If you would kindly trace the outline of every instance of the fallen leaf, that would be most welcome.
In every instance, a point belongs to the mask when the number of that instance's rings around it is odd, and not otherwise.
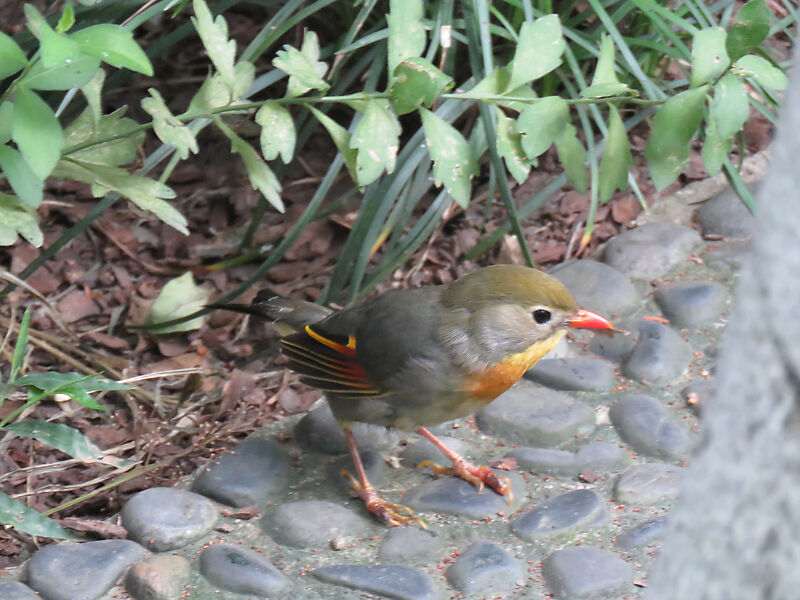
[[[58,305],[59,312],[66,323],[73,323],[91,315],[96,315],[100,313],[100,309],[83,290],[74,290],[62,298]]]

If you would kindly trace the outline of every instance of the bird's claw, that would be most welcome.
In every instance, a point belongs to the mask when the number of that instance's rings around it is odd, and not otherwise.
[[[368,511],[379,519],[393,526],[410,525],[416,524],[425,529],[427,529],[425,522],[418,518],[409,516],[414,514],[413,510],[406,506],[389,502],[379,495],[372,485],[362,485],[348,470],[341,470],[340,475],[349,479],[352,493],[363,500]],[[407,514],[399,514],[403,512]]]
[[[453,460],[453,467],[444,467],[429,460],[421,462],[417,465],[418,469],[431,467],[435,475],[454,475],[468,482],[477,487],[480,494],[486,485],[499,494],[508,497],[509,505],[513,505],[513,496],[510,479],[504,475],[497,474],[490,467],[482,465],[476,466],[462,459]]]

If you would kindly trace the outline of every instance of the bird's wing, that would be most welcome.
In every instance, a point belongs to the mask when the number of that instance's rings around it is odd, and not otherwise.
[[[359,361],[356,350],[356,339],[354,335],[338,335],[325,330],[324,324],[309,324],[301,331],[281,339],[284,355],[289,358],[289,367],[300,375],[303,382],[320,389],[333,398],[352,399],[381,396],[386,392],[369,379],[363,366]]]

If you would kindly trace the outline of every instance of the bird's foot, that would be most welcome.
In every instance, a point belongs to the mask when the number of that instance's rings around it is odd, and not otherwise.
[[[406,506],[389,502],[379,495],[373,486],[368,482],[362,485],[348,470],[342,470],[340,475],[349,479],[353,495],[362,499],[365,503],[367,510],[381,520],[393,526],[410,525],[416,524],[427,530],[427,526],[421,519],[411,516],[415,512]]]
[[[506,476],[495,473],[490,467],[483,465],[475,465],[458,456],[452,459],[453,466],[449,467],[444,467],[431,461],[424,461],[418,464],[417,468],[431,467],[435,475],[454,475],[472,484],[478,488],[480,494],[486,485],[497,493],[508,497],[509,505],[513,505],[513,496],[510,479]]]

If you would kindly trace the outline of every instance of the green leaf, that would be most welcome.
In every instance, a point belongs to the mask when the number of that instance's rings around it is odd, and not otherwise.
[[[219,74],[215,74],[206,79],[192,99],[186,113],[189,115],[209,113],[215,109],[227,106],[232,102],[233,98],[232,92],[226,85],[222,78]]]
[[[71,4],[67,4],[64,8],[60,19],[57,25],[56,30],[57,32],[62,33],[66,32],[74,25],[75,21],[75,15],[73,6]]]
[[[293,156],[297,137],[295,125],[290,112],[275,101],[268,101],[263,104],[256,114],[255,121],[261,128],[260,143],[263,156],[267,160],[273,160],[280,154],[282,161],[288,165]]]
[[[25,54],[13,39],[5,33],[0,32],[0,80],[1,80],[17,72],[28,64]]]
[[[4,144],[11,140],[11,134],[13,123],[13,103],[9,101],[6,101],[0,104],[0,144]]]
[[[735,24],[728,33],[726,44],[727,52],[730,57],[731,61],[736,61],[758,47],[766,38],[769,32],[772,13],[766,0],[749,0],[740,10]]]
[[[743,82],[733,74],[727,74],[714,87],[714,100],[712,105],[715,125],[715,132],[721,141],[727,140],[741,130],[749,116],[749,102],[747,92]]]
[[[7,425],[3,428],[22,437],[33,438],[68,455],[85,463],[99,463],[119,467],[131,466],[135,463],[109,455],[105,455],[100,448],[78,430],[63,424],[34,420],[27,420]]]
[[[260,191],[273,207],[280,212],[284,212],[285,208],[280,194],[281,186],[271,169],[251,145],[241,138],[218,118],[215,123],[231,142],[232,151],[241,156],[253,189]]]
[[[702,150],[702,156],[706,172],[711,176],[716,175],[721,169],[726,158],[732,147],[732,140],[730,137],[726,138],[722,138],[719,134],[717,125],[718,121],[715,114],[715,104],[711,103],[706,121],[705,138]]]
[[[45,90],[65,90],[86,85],[95,75],[100,67],[100,60],[95,57],[82,54],[70,62],[49,67],[44,66],[42,61],[36,62],[22,79],[22,83],[30,89]]]
[[[600,55],[595,70],[592,81],[592,86],[607,84],[620,84],[615,69],[614,59],[615,55],[615,48],[612,38],[607,34],[602,34],[600,49]]]
[[[389,110],[387,100],[369,100],[364,114],[351,137],[350,146],[358,151],[356,162],[356,173],[358,177],[358,185],[363,187],[376,180],[385,168],[388,174],[394,170],[401,128],[396,116]]]
[[[235,68],[236,42],[228,39],[228,29],[227,24],[223,16],[219,15],[214,20],[208,6],[204,0],[193,0],[193,5],[195,16],[191,20],[200,37],[207,54],[220,75],[228,90],[233,91],[236,79]]]
[[[41,45],[40,52],[42,65],[49,68],[68,65],[83,55],[76,41],[65,35],[55,31],[47,25],[43,25],[40,30],[41,38]]]
[[[307,31],[300,51],[289,45],[284,45],[282,50],[278,51],[275,59],[271,62],[274,66],[289,75],[289,81],[287,88],[286,97],[294,97],[302,95],[312,89],[325,91],[331,86],[322,78],[328,69],[326,63],[318,60],[320,53],[319,42],[316,34],[312,31]]]
[[[532,159],[537,157],[546,151],[554,141],[562,136],[569,119],[569,111],[567,103],[561,98],[556,96],[550,96],[541,99],[524,110],[517,119],[516,129],[521,135],[521,142],[527,156]]]
[[[609,104],[608,132],[605,141],[603,153],[599,168],[599,175],[598,190],[600,204],[608,201],[616,190],[625,190],[628,185],[628,169],[633,163],[630,151],[629,142],[625,128],[617,108],[613,105]]]
[[[53,520],[45,516],[21,502],[10,497],[4,493],[0,492],[0,522],[21,532],[35,536],[60,539],[76,539],[74,535],[69,532]]]
[[[82,52],[100,59],[108,64],[117,68],[125,68],[149,76],[153,76],[153,67],[148,57],[134,39],[132,32],[118,25],[108,23],[91,26],[71,34],[70,38],[76,41]]]
[[[440,94],[453,86],[453,79],[442,72],[430,62],[422,58],[409,58],[400,63],[394,71],[393,82],[390,89],[394,113],[399,115],[409,113],[421,105],[430,107]]]
[[[83,93],[92,116],[94,126],[98,128],[102,114],[102,103],[101,99],[102,89],[105,78],[105,71],[102,69],[98,69],[94,77],[85,85],[80,88]]]
[[[351,147],[350,142],[351,136],[349,132],[329,117],[309,104],[308,108],[326,129],[331,137],[344,162],[353,181],[357,183],[356,165],[357,155],[357,151]]]
[[[26,3],[23,8],[27,23],[28,28],[37,39],[41,39],[41,28],[43,27],[50,28],[46,20],[36,7],[29,3]]]
[[[725,47],[726,33],[722,27],[710,27],[699,31],[693,36],[691,78],[690,87],[694,88],[714,80],[727,70],[730,65],[730,61]]]
[[[149,88],[150,97],[142,100],[142,109],[152,116],[154,130],[159,139],[164,143],[175,147],[181,159],[187,159],[190,152],[194,154],[198,152],[197,142],[192,131],[171,113],[159,92],[153,88]]]
[[[627,84],[619,83],[600,83],[602,84],[592,85],[582,90],[580,96],[584,98],[602,98],[626,95],[636,95],[636,91],[630,88]]]
[[[65,141],[68,148],[74,146],[108,138],[113,136],[120,138],[114,140],[98,144],[70,153],[69,157],[83,162],[108,166],[121,166],[133,163],[137,158],[138,150],[144,140],[144,132],[138,131],[139,125],[131,119],[124,116],[126,108],[122,107],[107,115],[102,115],[97,123],[94,122],[94,113],[88,108],[84,111],[71,123],[64,129]]]
[[[531,167],[531,162],[526,156],[521,144],[520,135],[514,128],[515,121],[506,115],[500,108],[495,105],[494,110],[497,122],[496,132],[497,140],[497,148],[498,152],[505,162],[507,169],[518,183],[521,184],[526,181]]]
[[[39,207],[43,198],[44,182],[33,171],[20,153],[6,145],[0,145],[0,169],[6,177],[12,189],[26,206],[35,209]]]
[[[10,386],[16,385],[17,375],[23,363],[26,353],[30,320],[31,316],[31,308],[27,307],[24,314],[19,328],[15,345],[9,377],[7,385]]]
[[[522,24],[514,57],[511,66],[511,76],[508,88],[513,89],[521,85],[537,79],[550,72],[561,64],[561,57],[566,47],[562,34],[562,29],[558,15],[551,14],[540,18],[531,23],[527,21]]]
[[[691,141],[702,119],[704,101],[709,86],[703,86],[680,93],[669,99],[659,110],[653,120],[653,128],[648,139],[645,151],[654,185],[659,190],[664,189],[675,180],[685,167],[689,157]]]
[[[569,124],[564,129],[560,137],[554,140],[559,157],[569,180],[578,192],[585,193],[588,185],[588,177],[586,164],[587,158],[587,151],[577,137],[575,127]]]
[[[471,178],[479,173],[477,161],[468,143],[455,128],[427,109],[419,108],[422,119],[425,137],[434,165],[434,177],[436,185],[444,184],[449,193],[462,208],[466,208],[469,203],[471,195]]]
[[[748,76],[754,79],[761,85],[769,89],[776,91],[781,91],[785,89],[788,81],[784,72],[780,68],[773,66],[769,61],[759,56],[749,55],[741,58],[734,64],[734,72],[741,76]]]
[[[10,246],[16,242],[18,235],[22,236],[31,244],[36,247],[41,247],[43,240],[43,235],[35,216],[34,212],[20,205],[20,201],[17,197],[0,193],[0,246]]]
[[[52,109],[37,94],[20,85],[16,91],[12,130],[12,137],[29,166],[40,179],[45,179],[51,172],[60,158],[64,143],[64,138],[61,127]]]
[[[145,324],[151,326],[164,322],[185,317],[203,308],[206,304],[210,295],[210,291],[201,286],[196,285],[190,271],[179,277],[167,282],[159,295],[154,302],[145,320]],[[198,330],[202,326],[204,317],[200,316],[179,324],[163,327],[152,327],[153,332],[161,334]]]
[[[387,19],[389,30],[387,63],[389,73],[393,74],[400,63],[407,59],[420,57],[425,48],[426,34],[421,20],[424,14],[424,6],[422,0],[391,0],[389,13]]]

